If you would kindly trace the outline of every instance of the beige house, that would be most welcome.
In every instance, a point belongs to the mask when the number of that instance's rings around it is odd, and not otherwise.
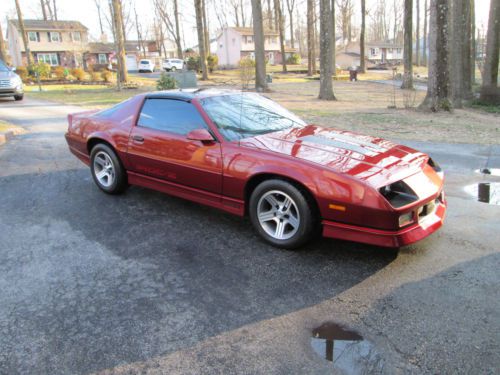
[[[217,55],[220,66],[231,67],[237,66],[239,61],[243,58],[248,57],[255,58],[255,46],[254,41],[253,28],[249,27],[228,27],[223,29],[217,40]],[[279,41],[279,33],[271,30],[265,30],[264,35],[265,42],[264,45],[266,58],[270,64],[280,64],[282,61],[281,51]],[[292,54],[296,52],[294,48],[285,47],[285,60]]]
[[[77,21],[56,21],[34,20],[24,20],[25,30],[26,31],[30,50],[33,56],[35,62],[44,62],[52,66],[79,67],[83,66],[83,54],[86,50],[88,45],[88,29],[84,25]],[[14,66],[27,65],[27,60],[22,37],[17,20],[8,20],[7,36],[9,47],[9,52],[12,58],[12,62]]]

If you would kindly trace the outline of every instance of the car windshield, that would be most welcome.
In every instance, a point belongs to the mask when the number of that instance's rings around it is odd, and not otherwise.
[[[9,68],[4,64],[2,60],[0,60],[0,72],[5,72],[9,71]]]
[[[140,63],[143,64],[148,64],[151,63],[147,60],[141,60]]]
[[[255,93],[243,93],[237,94],[225,95],[210,97],[201,100],[201,104],[208,115],[218,128],[224,138],[230,141],[278,131],[294,127],[302,127],[307,124],[292,113],[273,101]]]

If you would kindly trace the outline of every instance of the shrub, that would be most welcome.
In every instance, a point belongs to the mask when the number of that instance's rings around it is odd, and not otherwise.
[[[75,68],[71,70],[71,75],[75,77],[78,81],[83,81],[86,75],[85,71],[83,69],[79,68]]]
[[[65,78],[67,75],[67,71],[64,67],[60,66],[58,66],[53,69],[53,72],[56,77],[56,78],[61,80]]]
[[[192,56],[188,58],[187,62],[187,66],[188,70],[194,70],[198,72],[200,69],[200,58],[197,54],[197,56]]]
[[[30,75],[34,77],[38,75],[41,79],[45,79],[50,77],[51,71],[51,66],[43,62],[39,62],[39,63],[32,64],[28,69]]]
[[[160,90],[164,90],[175,89],[177,85],[177,83],[175,79],[170,75],[165,72],[162,72],[157,82],[157,89]]]
[[[93,71],[89,74],[91,74],[91,77],[92,81],[100,81],[102,80],[102,76],[100,72],[96,71]]]
[[[108,83],[111,82],[112,76],[112,72],[108,70],[104,70],[101,72],[101,76],[104,81]]]
[[[301,62],[301,58],[299,54],[293,53],[295,54],[290,55],[287,60],[287,64],[296,65],[300,64]]]
[[[240,79],[242,84],[242,88],[246,90],[249,86],[253,78],[254,80],[255,66],[255,61],[249,57],[245,57],[247,58],[244,58],[239,61],[240,75]]]
[[[20,67],[16,67],[16,74],[18,74],[22,80],[23,82],[27,81],[28,77],[28,72],[27,68],[23,66],[18,66]]]
[[[207,63],[210,74],[211,73],[217,68],[218,62],[218,57],[219,56],[210,54],[210,55],[207,56]]]

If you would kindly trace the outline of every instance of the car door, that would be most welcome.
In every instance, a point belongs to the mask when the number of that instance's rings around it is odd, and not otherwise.
[[[139,174],[214,193],[220,194],[222,190],[222,166],[221,147],[218,142],[204,142],[187,139],[187,134],[194,129],[208,128],[198,110],[192,103],[182,100],[159,98],[146,98],[136,124],[130,133],[127,154],[130,165],[129,169]]]

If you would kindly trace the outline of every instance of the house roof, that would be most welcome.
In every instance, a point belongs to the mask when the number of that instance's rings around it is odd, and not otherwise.
[[[24,26],[26,30],[37,30],[35,31],[44,30],[70,30],[85,31],[89,29],[78,21],[67,20],[55,21],[36,20],[30,19],[24,19]],[[17,19],[12,19],[8,21],[11,22],[19,30],[19,23]]]
[[[386,42],[382,41],[374,41],[370,42],[367,42],[366,45],[371,47],[386,48],[403,48],[403,45],[399,43]]]
[[[252,27],[229,27],[232,29],[236,31],[242,35],[254,35],[254,31]],[[270,35],[277,36],[280,34],[279,33],[273,30],[264,30],[264,35]]]
[[[88,43],[88,53],[110,53],[115,52],[115,43],[108,43],[96,42],[94,43]],[[137,41],[126,41],[125,44],[125,52],[139,52],[139,45]],[[144,42],[149,42],[148,40]]]

